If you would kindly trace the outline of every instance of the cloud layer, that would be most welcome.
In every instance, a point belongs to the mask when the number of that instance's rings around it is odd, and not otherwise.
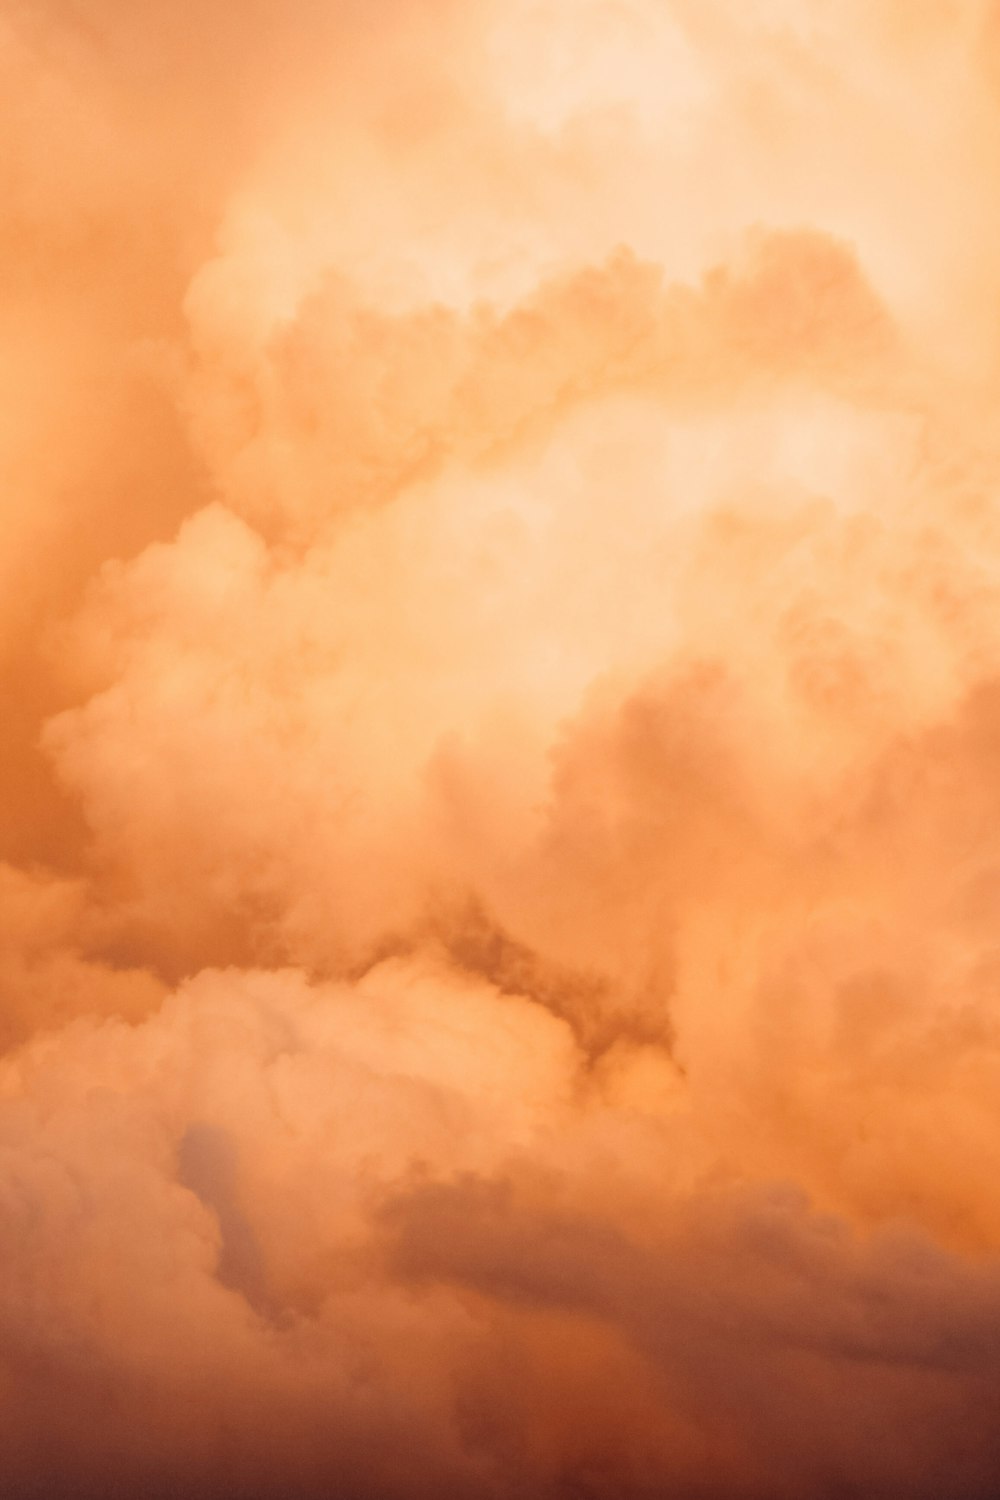
[[[994,408],[1000,392],[1000,17],[987,0],[501,0],[252,4],[45,0],[0,16],[0,72],[13,126],[3,138],[0,584],[0,1455],[6,1495],[377,1499],[988,1500],[1000,1481],[1000,1119],[1000,530]]]

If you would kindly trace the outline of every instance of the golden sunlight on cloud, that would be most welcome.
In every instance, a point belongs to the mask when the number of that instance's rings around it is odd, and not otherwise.
[[[1000,393],[1000,12],[991,0],[210,0],[10,0],[0,15],[4,131],[0,383],[0,1470],[10,1499],[203,1496],[205,1500],[992,1500],[1000,1484],[1000,449],[993,416]]]

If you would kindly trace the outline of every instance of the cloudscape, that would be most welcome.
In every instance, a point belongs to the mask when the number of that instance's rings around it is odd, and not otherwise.
[[[1000,72],[1000,6],[985,0],[8,0],[0,7],[0,253],[0,1490],[11,1500],[992,1500],[1000,1493]]]

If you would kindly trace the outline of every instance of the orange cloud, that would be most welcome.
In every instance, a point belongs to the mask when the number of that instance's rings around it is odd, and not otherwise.
[[[996,520],[998,21],[989,3],[592,0],[166,5],[51,0],[0,22],[0,66],[13,125],[3,141],[0,586],[0,1462],[10,1496],[447,1497],[966,1500],[994,1495],[999,1228],[997,973],[1000,526]]]

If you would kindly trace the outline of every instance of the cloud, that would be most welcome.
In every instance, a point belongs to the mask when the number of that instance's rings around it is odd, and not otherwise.
[[[971,0],[829,5],[631,0],[181,6],[53,3],[8,8],[0,55],[13,126],[0,149],[5,185],[0,545],[0,1457],[10,1495],[538,1499],[992,1496],[998,1276],[996,940],[1000,532],[995,518],[997,53],[993,7]]]

